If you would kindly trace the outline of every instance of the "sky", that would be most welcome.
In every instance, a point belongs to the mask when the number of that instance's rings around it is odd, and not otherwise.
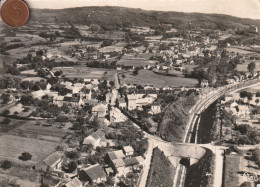
[[[90,6],[118,6],[134,8],[140,8],[146,10],[171,11],[186,12],[214,13],[225,14],[245,18],[260,19],[260,0],[24,0],[32,8],[41,8],[58,9],[75,7]]]

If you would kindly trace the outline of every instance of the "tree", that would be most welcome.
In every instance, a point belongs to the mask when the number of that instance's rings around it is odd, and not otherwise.
[[[2,122],[2,124],[9,124],[11,121],[12,120],[8,118],[4,118]]]
[[[11,161],[7,160],[4,160],[1,164],[1,168],[5,170],[9,169],[9,167],[10,169],[12,165]]]
[[[133,71],[133,75],[138,75],[139,71],[139,69],[137,68]]]
[[[57,77],[61,75],[62,75],[63,72],[60,70],[61,71],[57,71],[53,74]]]
[[[125,77],[125,74],[122,74],[122,78],[125,79],[126,75]]]
[[[28,89],[30,84],[29,81],[25,81],[21,82],[20,86],[23,90],[27,90]]]
[[[39,50],[36,52],[36,56],[40,56],[40,57],[44,55],[44,54],[43,50]]]
[[[11,94],[2,94],[1,97],[2,101],[3,99],[3,104],[7,104],[10,100],[11,102],[10,95]]]
[[[68,117],[64,115],[61,115],[57,116],[58,117],[54,120],[57,122],[67,122],[68,121]]]
[[[79,157],[78,153],[74,151],[69,151],[71,152],[66,152],[65,154],[68,158],[73,159],[77,159]]]
[[[7,110],[5,110],[1,113],[4,115],[9,115],[10,113],[10,111],[6,109]]]
[[[252,63],[248,64],[248,68],[247,66],[248,71],[252,73],[255,69],[256,67],[256,66],[255,62],[250,62]]]
[[[256,97],[260,97],[260,92],[256,92]]]
[[[113,87],[114,87],[115,84],[114,81],[109,81],[110,86]]]
[[[253,150],[252,154],[252,158],[256,163],[259,167],[260,165],[260,149],[258,148],[257,148]]]
[[[99,31],[101,27],[99,25],[95,24],[91,24],[89,29],[93,32],[98,32]]]
[[[18,157],[20,160],[25,161],[31,160],[32,156],[30,153],[26,152],[22,153],[22,155]]]
[[[76,170],[74,169],[77,169],[77,163],[74,161],[72,161],[62,167],[63,170],[67,173],[71,173]]]

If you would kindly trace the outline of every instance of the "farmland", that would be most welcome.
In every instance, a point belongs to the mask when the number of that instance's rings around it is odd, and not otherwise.
[[[99,79],[105,76],[105,72],[107,72],[106,76],[108,80],[114,80],[114,75],[116,71],[116,70],[105,69],[101,68],[91,68],[83,66],[78,66],[76,67],[59,67],[53,68],[54,71],[61,70],[62,70],[64,75],[68,78],[83,78]]]
[[[150,60],[148,59],[153,55],[149,54],[127,54],[129,55],[124,55],[117,63],[117,65],[132,66],[136,67],[140,66],[151,65],[156,63],[158,61]]]
[[[253,54],[254,52],[249,51],[242,48],[234,47],[227,47],[226,50],[231,53],[233,52],[234,53],[238,53],[244,55],[249,54]]]
[[[130,84],[138,84],[143,86],[146,85],[153,85],[157,87],[170,86],[194,86],[198,83],[196,79],[194,79],[179,77],[167,76],[153,73],[152,71],[144,70],[140,70],[137,76],[131,74],[133,73],[126,73],[125,76],[126,76],[124,80],[121,78],[121,82],[124,81],[125,83]]]
[[[36,126],[34,121],[18,120],[12,119],[10,124],[1,124],[0,135],[0,159],[4,159],[8,157],[10,159],[18,163],[19,163],[18,156],[25,152],[29,152],[32,156],[32,164],[35,163],[44,158],[51,152],[52,152],[61,141],[62,137],[66,136],[66,131],[55,127],[50,127]]]
[[[5,159],[7,158],[12,160],[13,161],[19,162],[18,157],[24,152],[29,152],[32,156],[32,164],[34,164],[39,161],[43,159],[54,150],[54,149],[58,144],[55,142],[48,141],[44,140],[40,140],[29,138],[19,136],[9,135],[1,135],[0,138],[0,148],[1,152],[0,155],[0,159]]]

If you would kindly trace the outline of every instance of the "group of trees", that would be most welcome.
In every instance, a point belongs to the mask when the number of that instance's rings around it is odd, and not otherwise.
[[[38,91],[39,90],[45,90],[47,85],[47,82],[43,80],[39,81],[35,81],[37,82],[31,81],[22,81],[20,85],[20,87],[24,90]]]
[[[239,93],[241,98],[248,98],[248,100],[252,100],[253,96],[253,94],[252,93],[245,90],[243,91],[242,91]]]
[[[118,62],[114,61],[110,62],[106,61],[104,62],[96,60],[92,60],[94,61],[90,61],[86,63],[87,68],[88,67],[97,68],[104,68],[115,69],[116,67],[116,63]]]

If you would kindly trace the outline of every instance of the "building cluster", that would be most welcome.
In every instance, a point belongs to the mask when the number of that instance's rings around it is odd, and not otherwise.
[[[224,105],[224,110],[230,113],[235,116],[236,116],[236,125],[251,125],[249,126],[260,128],[260,124],[259,115],[257,114],[253,114],[253,110],[254,108],[259,106],[260,101],[260,97],[254,93],[250,93],[253,95],[250,98],[246,97],[241,97],[241,94],[239,93],[232,93],[234,94],[229,94],[225,95],[224,100],[221,101],[221,104]]]
[[[58,187],[82,187],[88,185],[88,184],[95,185],[106,182],[108,177],[120,176],[124,176],[129,173],[135,171],[139,171],[143,168],[141,166],[144,160],[141,156],[135,156],[134,149],[130,146],[124,146],[121,150],[117,150],[109,152],[107,152],[104,158],[104,166],[97,163],[93,165],[79,165],[76,170],[76,171],[70,174],[65,174],[62,170],[62,165],[65,161],[64,157],[62,153],[57,151],[52,153],[42,160],[37,163],[34,167],[34,169],[41,172],[46,173],[46,172],[55,177],[60,179],[55,186]],[[97,131],[83,141],[83,145],[87,143],[97,145],[97,142],[93,143],[95,141],[102,139],[104,135],[99,131]]]

